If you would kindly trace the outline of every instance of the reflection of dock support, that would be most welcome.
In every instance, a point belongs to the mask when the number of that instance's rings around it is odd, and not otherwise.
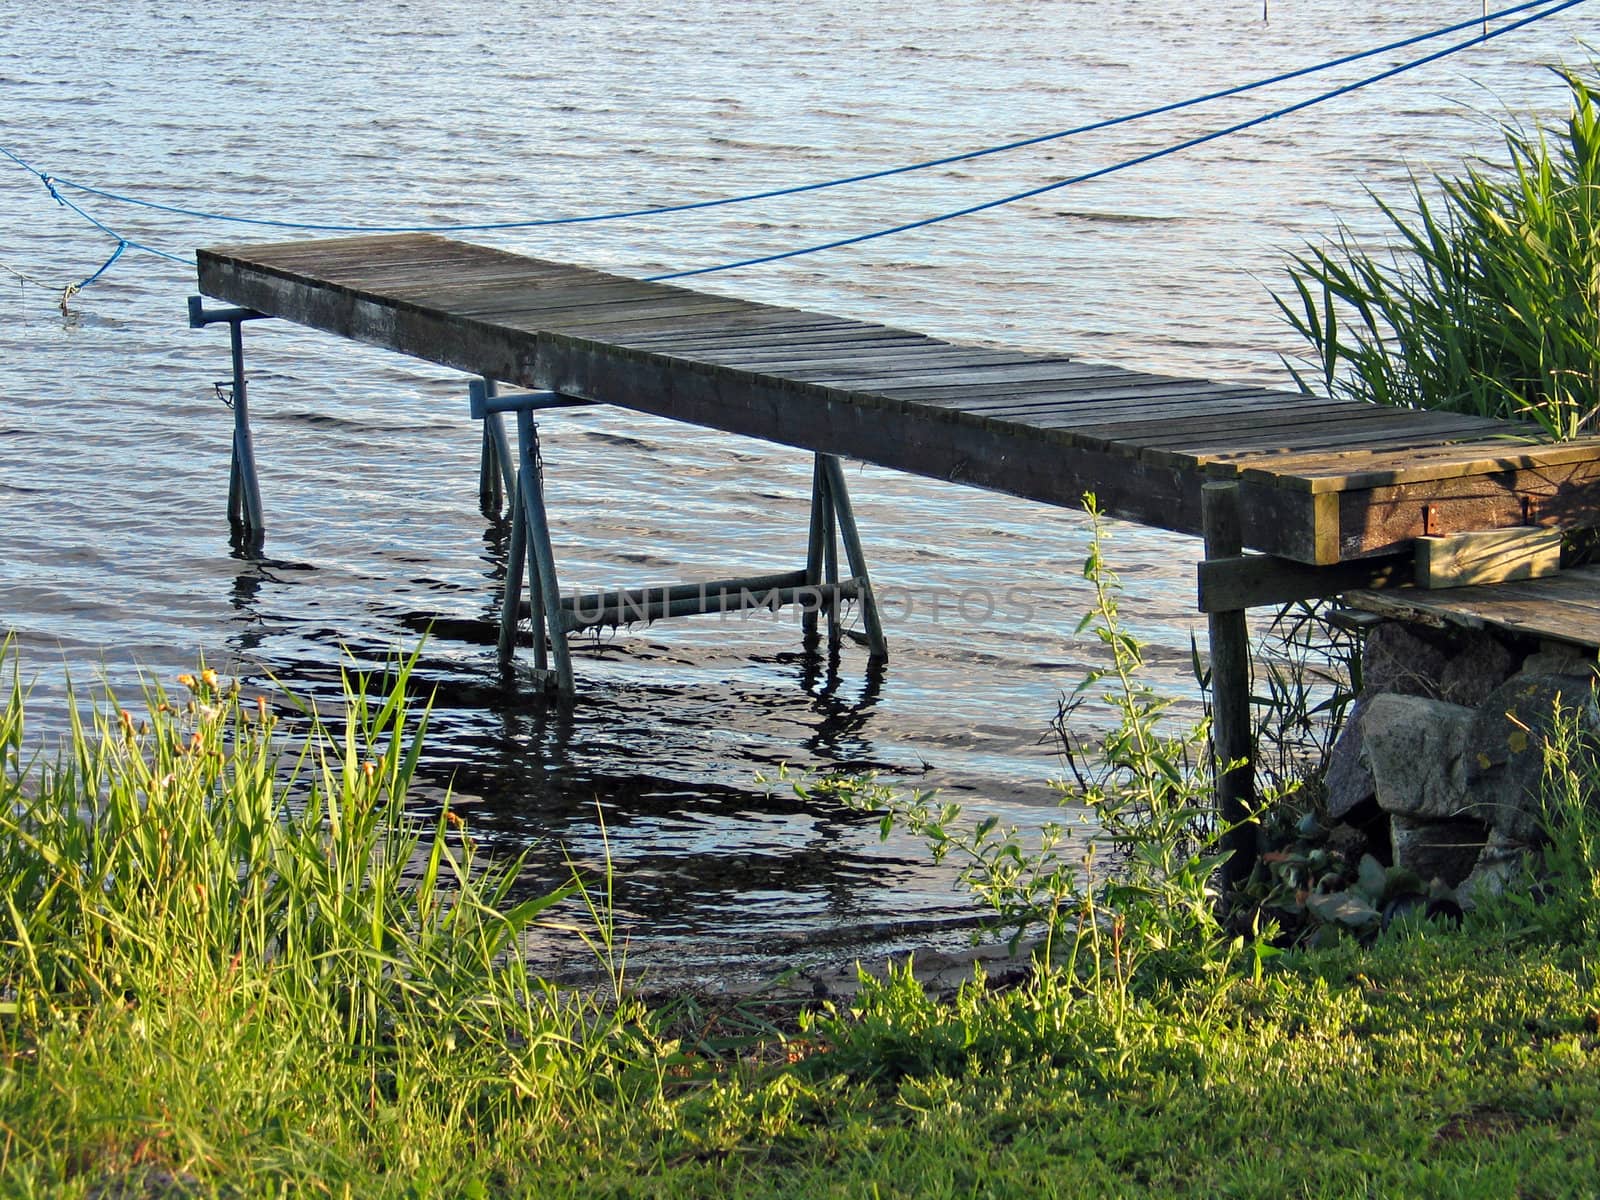
[[[232,366],[232,380],[218,385],[218,392],[232,410],[234,419],[228,505],[229,517],[236,543],[258,548],[264,536],[265,525],[249,419],[241,326],[244,321],[264,319],[269,315],[241,307],[206,309],[201,296],[191,296],[188,300],[189,323],[192,329],[223,321],[229,325]]]
[[[575,689],[566,635],[590,629],[687,616],[800,606],[807,640],[815,638],[819,613],[827,616],[831,644],[837,644],[841,633],[840,606],[847,600],[861,603],[865,642],[873,659],[886,659],[888,650],[842,468],[836,456],[816,454],[805,568],[793,572],[561,596],[547,517],[535,411],[585,404],[549,391],[501,396],[492,380],[473,380],[469,386],[472,416],[484,422],[484,449],[480,462],[480,498],[488,507],[497,482],[512,496],[512,524],[498,644],[501,665],[510,666],[525,585],[532,619],[536,674],[542,683],[569,697]],[[514,472],[505,466],[513,460],[499,416],[510,411],[517,416],[518,442]],[[850,576],[839,579],[838,543],[842,541]]]

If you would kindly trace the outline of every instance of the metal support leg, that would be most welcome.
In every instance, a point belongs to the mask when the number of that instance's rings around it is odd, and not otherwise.
[[[1248,878],[1254,868],[1258,846],[1255,830],[1249,822],[1254,805],[1248,630],[1245,610],[1210,612],[1208,619],[1211,656],[1212,736],[1219,818],[1230,827],[1222,846],[1232,853],[1220,870],[1225,893]],[[1210,482],[1202,486],[1202,525],[1207,559],[1237,558],[1242,552],[1242,530],[1238,484],[1230,482]]]
[[[814,458],[813,485],[810,509],[805,580],[807,587],[818,589],[823,582],[824,537],[827,531],[827,484],[821,463],[821,455]],[[822,593],[818,590],[812,593],[812,597],[802,608],[802,625],[803,637],[808,644],[816,639],[818,624],[818,614],[823,604]]]
[[[547,608],[538,557],[528,553],[526,566],[535,671],[543,677],[549,675],[550,661],[546,632],[552,640],[559,639],[564,654],[566,649],[565,630],[560,624],[559,611],[554,625],[547,621]],[[515,474],[512,492],[513,503],[523,510],[525,537],[527,528],[525,505],[521,497],[525,477],[519,469]],[[542,468],[531,477],[530,483],[538,489],[535,499],[541,513],[545,513],[542,489]],[[558,592],[559,584],[554,574],[553,553],[546,557],[550,565],[550,577]],[[572,691],[569,669],[568,694]]]
[[[871,658],[887,659],[888,651],[859,536],[841,465],[837,456],[823,455],[819,459],[828,484],[832,507],[837,516],[839,531],[842,537],[850,570],[859,587],[861,609]]]
[[[830,653],[836,653],[840,645],[842,626],[839,601],[831,590],[839,581],[837,545],[837,519],[829,477],[818,456],[819,468],[822,472],[823,520],[823,581],[830,590],[827,600],[828,632],[828,642]]]
[[[510,535],[498,643],[498,659],[502,669],[508,668],[514,658],[526,556],[526,521],[518,490],[513,488],[512,526]],[[536,623],[535,632],[539,631]]]
[[[241,307],[206,309],[202,296],[194,295],[188,298],[188,319],[191,328],[202,328],[219,321],[229,325],[232,366],[231,399],[234,421],[230,467],[228,510],[236,541],[251,547],[258,547],[266,530],[250,426],[241,329],[243,321],[264,319],[269,315]]]
[[[256,468],[249,418],[243,355],[241,320],[234,319],[229,321],[233,373],[232,404],[234,420],[230,496],[238,502],[230,505],[230,519],[244,539],[259,542],[265,530],[262,504]]]
[[[487,420],[485,420],[481,433],[479,494],[480,510],[484,516],[493,519],[498,519],[504,504],[505,492],[497,458],[497,450]]]
[[[518,493],[521,499],[526,525],[527,539],[535,569],[539,598],[542,602],[543,614],[536,607],[535,642],[542,640],[540,623],[547,628],[559,693],[570,697],[574,692],[572,668],[562,617],[559,589],[544,503],[536,426],[529,411],[525,409],[517,412],[519,447]]]
[[[479,490],[481,511],[487,516],[498,518],[506,497],[514,495],[515,468],[501,414],[497,412],[485,413],[482,422],[482,441]],[[485,378],[482,382],[485,400],[499,395],[496,381]]]

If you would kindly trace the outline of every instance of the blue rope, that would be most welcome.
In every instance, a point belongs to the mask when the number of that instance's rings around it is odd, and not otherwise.
[[[129,248],[130,244],[126,239],[119,238],[116,247],[110,256],[97,270],[77,284],[72,286],[70,290],[75,293],[81,291],[92,284],[112,266],[122,255]]]
[[[653,282],[687,278],[773,262],[862,243],[972,215],[1102,177],[1169,156],[1294,113],[1439,60],[1460,51],[1510,33],[1588,0],[1566,0],[1555,6],[1494,31],[1483,34],[1293,104],[1121,162],[1010,195],[957,210],[879,230],[801,248],[716,265],[649,276],[645,280]],[[1482,19],[1468,23],[1478,25]]]
[[[75,213],[97,229],[119,243],[119,249],[112,257],[112,262],[125,250],[130,248],[186,266],[190,265],[190,260],[124,237],[119,232],[102,222],[77,204],[63,197],[56,188],[61,181],[47,174],[36,172],[57,203]],[[98,277],[106,269],[103,267],[78,287],[78,291]]]
[[[587,214],[500,222],[409,225],[376,225],[305,222],[240,216],[165,204],[57,177],[55,184],[109,201],[201,220],[311,232],[390,233],[423,232],[480,232],[590,223],[673,214],[801,194],[875,180],[948,165],[1064,139],[1178,111],[1246,93],[1402,49],[1548,4],[1551,0],[1525,0],[1504,9],[1373,48],[1198,96],[1067,129],[914,163],[820,181],[700,201]],[[40,172],[2,146],[0,153],[43,178]]]
[[[109,258],[90,276],[66,289],[65,298],[98,280],[130,248],[188,267],[190,260],[124,236],[60,193],[61,186],[114,201],[197,218],[311,231],[368,232],[441,232],[507,229],[601,221],[702,209],[835,187],[973,159],[1114,126],[1236,95],[1412,45],[1548,4],[1551,0],[1530,0],[1503,10],[1375,48],[1220,91],[1075,128],[918,163],[838,179],[713,200],[618,212],[514,222],[393,227],[299,223],[213,214],[124,196],[47,174],[2,145],[0,155],[39,178],[54,200],[118,243]],[[1501,36],[1587,1],[1565,0],[1511,24],[1302,101],[1135,158],[1001,198],[913,222],[798,249],[711,266],[650,276],[650,282],[678,279],[778,261],[860,243],[949,221],[1095,179],[1183,151],[1363,88]]]

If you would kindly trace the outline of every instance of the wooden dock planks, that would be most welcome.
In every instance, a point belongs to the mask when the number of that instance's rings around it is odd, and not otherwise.
[[[1538,639],[1576,644],[1592,651],[1600,645],[1600,566],[1572,568],[1545,578],[1433,591],[1414,589],[1349,592],[1345,601],[1352,607],[1392,619],[1442,628],[1496,628]]]
[[[1208,479],[1239,482],[1245,546],[1312,565],[1393,553],[1426,532],[1591,522],[1600,505],[1600,439],[1554,446],[1535,444],[1529,430],[1480,418],[1379,408],[1251,387],[1155,375],[1053,355],[957,344],[894,327],[631,279],[426,235],[401,234],[199,250],[199,289],[219,299],[479,375],[1068,507],[1092,490],[1111,514],[1193,535],[1201,531],[1200,488]]]

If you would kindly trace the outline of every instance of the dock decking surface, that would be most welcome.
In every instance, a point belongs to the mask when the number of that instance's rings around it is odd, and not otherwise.
[[[1201,530],[1200,485],[1211,478],[1239,481],[1247,547],[1306,563],[1323,564],[1401,551],[1422,534],[1534,524],[1590,523],[1600,503],[1600,438],[1551,446],[1532,443],[1529,429],[1474,417],[1383,408],[1262,388],[1146,373],[1054,355],[958,344],[883,325],[641,281],[426,235],[402,234],[198,250],[199,290],[218,299],[478,375],[1067,507],[1094,490],[1106,512],[1191,535]]]
[[[1431,591],[1408,589],[1381,592],[1359,591],[1346,595],[1347,605],[1392,619],[1444,628],[1494,628],[1540,639],[1571,643],[1591,649],[1600,648],[1600,565],[1565,569],[1560,574],[1539,579]]]

